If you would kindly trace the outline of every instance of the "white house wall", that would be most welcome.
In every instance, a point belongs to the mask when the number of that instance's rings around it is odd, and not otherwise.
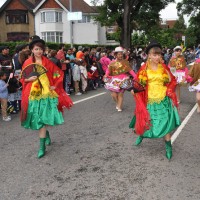
[[[76,20],[73,25],[73,43],[76,44],[106,44],[106,31],[105,27],[101,27],[98,23],[94,23],[91,19],[91,23],[78,23]],[[50,11],[48,10],[61,11],[58,9],[39,9],[35,14],[35,34],[41,37],[42,37],[42,32],[55,32],[55,31],[59,32],[63,32],[63,43],[65,43],[69,44],[70,42],[70,23],[67,19],[67,14],[68,13],[63,10],[62,11],[62,23],[45,23],[41,22],[41,11]]]
[[[77,22],[73,24],[74,42],[76,44],[97,44],[99,43],[98,32],[98,28],[96,24],[90,23],[77,23]]]
[[[99,42],[100,40],[99,44],[104,45],[106,45],[107,42],[106,37],[106,27],[105,26],[101,27],[99,24]]]

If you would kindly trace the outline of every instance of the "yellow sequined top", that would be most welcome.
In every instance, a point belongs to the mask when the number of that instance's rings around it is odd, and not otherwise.
[[[165,85],[165,80],[163,74],[166,73],[164,69],[161,65],[159,65],[157,70],[152,70],[151,68],[147,68],[148,86],[148,103],[150,104],[155,103],[159,103],[165,98],[166,94],[167,87]]]

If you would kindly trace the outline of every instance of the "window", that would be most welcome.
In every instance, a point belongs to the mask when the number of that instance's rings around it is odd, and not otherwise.
[[[28,24],[28,11],[22,10],[9,10],[7,11],[6,12],[6,23],[9,24]]]
[[[11,33],[7,33],[7,41],[27,41],[29,37],[29,33],[27,32],[9,32]]]
[[[63,33],[61,32],[42,32],[42,39],[46,41],[47,42],[64,43],[63,42]]]
[[[42,12],[41,15],[41,22],[50,22],[48,23],[53,22],[62,22],[62,12],[50,11],[45,11],[47,12]]]
[[[90,23],[91,19],[91,16],[89,16],[83,15],[82,18],[82,20],[79,20],[78,23]]]

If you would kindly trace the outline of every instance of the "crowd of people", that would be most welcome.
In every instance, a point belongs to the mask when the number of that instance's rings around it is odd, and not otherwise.
[[[28,44],[18,45],[16,47],[14,55],[9,55],[9,46],[0,46],[0,94],[2,117],[4,121],[11,121],[9,114],[17,114],[21,109],[21,124],[24,128],[28,128],[34,130],[39,130],[40,146],[38,153],[38,158],[45,156],[45,146],[51,144],[50,135],[47,126],[55,126],[64,122],[62,112],[64,107],[70,108],[73,104],[69,96],[72,94],[80,96],[92,90],[103,87],[110,91],[118,112],[123,111],[123,95],[126,90],[131,91],[136,101],[136,106],[135,115],[130,124],[130,128],[133,128],[138,136],[135,145],[139,145],[144,138],[157,138],[164,137],[166,146],[166,157],[170,160],[172,156],[171,136],[170,132],[180,125],[180,121],[177,108],[180,103],[180,91],[182,85],[190,83],[190,91],[196,91],[196,96],[198,104],[198,112],[200,112],[200,45],[196,50],[188,49],[184,52],[182,46],[177,46],[172,49],[168,48],[162,48],[160,44],[154,41],[144,48],[140,48],[125,49],[121,47],[117,47],[114,49],[107,49],[104,47],[92,48],[79,46],[77,50],[73,48],[66,49],[64,44],[60,44],[58,50],[47,48],[44,40],[36,36],[32,36]],[[195,60],[194,64],[189,71],[187,65]]]

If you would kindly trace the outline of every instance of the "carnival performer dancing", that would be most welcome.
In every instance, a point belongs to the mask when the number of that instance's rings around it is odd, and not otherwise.
[[[181,87],[181,85],[184,85],[188,83],[189,82],[191,82],[191,78],[188,74],[188,69],[186,65],[186,61],[183,55],[182,54],[182,47],[180,46],[176,46],[174,49],[174,56],[170,59],[168,67],[169,67],[173,75],[176,77],[177,81],[176,93],[177,95],[178,103],[180,103]]]
[[[191,91],[194,91],[196,92],[196,98],[198,106],[197,111],[199,114],[200,112],[200,59],[197,59],[191,67],[189,71],[189,74],[192,78],[193,79],[191,83],[190,82],[189,91],[193,92]]]
[[[35,130],[39,130],[40,146],[38,153],[38,158],[44,157],[45,153],[46,145],[50,145],[51,141],[49,131],[47,130],[47,126],[53,126],[63,124],[64,121],[62,113],[64,107],[70,108],[73,104],[70,98],[66,94],[63,88],[63,72],[56,65],[43,55],[45,48],[45,41],[41,39],[36,39],[29,43],[29,47],[32,52],[32,56],[25,61],[22,67],[22,72],[20,80],[22,84],[22,91],[21,114],[21,125],[25,128]]]
[[[120,88],[120,84],[126,79],[128,79],[130,78],[130,74],[133,78],[136,78],[136,74],[135,73],[130,66],[128,61],[123,58],[123,53],[124,49],[121,47],[116,47],[114,53],[116,60],[112,61],[109,65],[107,70],[105,76],[104,75],[105,88],[111,91],[111,95],[116,104],[116,108],[118,112],[122,112],[123,97],[125,89]]]
[[[146,50],[148,57],[147,62],[143,65],[141,67],[137,75],[137,81],[145,87],[144,91],[137,93],[131,91],[135,99],[136,103],[135,114],[129,126],[129,127],[134,129],[135,133],[140,136],[138,136],[135,143],[136,146],[140,144],[144,138],[163,138],[164,136],[165,141],[166,153],[166,157],[170,160],[172,156],[172,150],[171,137],[170,132],[180,125],[180,119],[178,114],[177,105],[178,107],[177,99],[175,91],[176,85],[176,80],[166,65],[160,62],[161,56],[161,45],[155,41],[152,41],[148,46]]]

